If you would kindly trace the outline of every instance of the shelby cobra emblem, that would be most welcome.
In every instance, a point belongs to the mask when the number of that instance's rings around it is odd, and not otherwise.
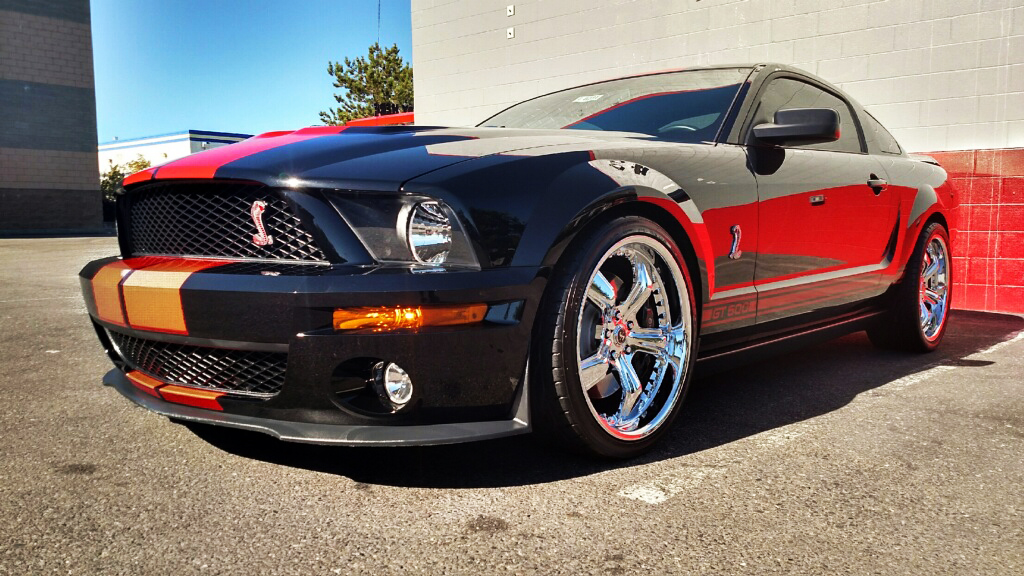
[[[253,202],[250,211],[251,216],[258,232],[252,238],[253,243],[258,246],[266,246],[273,243],[273,238],[267,234],[262,219],[262,215],[266,208],[266,202],[258,200]]]

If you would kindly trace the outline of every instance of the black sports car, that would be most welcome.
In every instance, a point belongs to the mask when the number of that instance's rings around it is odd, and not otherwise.
[[[748,65],[701,68],[614,79],[544,95],[508,108],[474,128],[406,126],[369,128],[321,127],[265,134],[132,175],[118,204],[120,256],[91,262],[81,272],[82,289],[99,338],[116,366],[104,380],[134,402],[172,418],[262,431],[286,440],[341,444],[430,444],[490,438],[534,430],[567,446],[614,458],[636,455],[666,433],[682,402],[696,365],[802,336],[824,337],[865,328],[878,346],[930,351],[942,340],[950,301],[950,227],[955,198],[944,171],[930,158],[908,156],[886,130],[851,97],[819,78],[782,65]]]

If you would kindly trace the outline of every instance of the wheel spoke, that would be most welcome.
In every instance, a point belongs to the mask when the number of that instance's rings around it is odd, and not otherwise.
[[[929,263],[922,272],[922,279],[929,280],[935,277],[939,271],[941,266],[941,260],[932,258],[930,265]]]
[[[654,264],[642,251],[634,250],[630,259],[633,265],[633,284],[621,307],[623,317],[627,319],[636,320],[636,313],[647,301],[654,289],[654,282],[652,278],[652,272],[654,272]]]
[[[642,385],[638,376],[632,364],[633,354],[623,354],[617,360],[615,364],[615,371],[619,378],[619,383],[622,388],[622,399],[619,410],[618,417],[620,421],[630,419],[633,410],[642,393]]]
[[[941,296],[939,293],[930,289],[925,289],[923,296],[924,300],[934,308],[934,307],[938,306]]]
[[[932,309],[932,317],[933,315],[935,325],[938,326],[942,323],[945,315],[945,311],[944,306],[940,305]]]
[[[586,296],[592,302],[599,307],[603,311],[612,308],[615,304],[616,296],[616,292],[615,288],[600,271],[597,271],[588,288]]]
[[[634,328],[626,339],[626,344],[635,350],[649,353],[655,355],[659,355],[665,351],[668,346],[666,335],[660,329],[646,328]]]
[[[581,361],[580,362],[580,379],[585,392],[597,384],[607,376],[609,365],[607,357],[601,351]]]
[[[660,356],[662,360],[671,365],[675,375],[679,375],[681,371],[683,359],[686,356],[689,345],[686,338],[686,329],[684,325],[680,324],[672,329],[669,334],[667,340],[667,346]]]

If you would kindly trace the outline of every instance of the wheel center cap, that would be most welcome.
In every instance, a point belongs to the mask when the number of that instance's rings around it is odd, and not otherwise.
[[[615,330],[614,337],[615,341],[618,345],[622,345],[626,342],[627,332],[624,328],[620,327]]]

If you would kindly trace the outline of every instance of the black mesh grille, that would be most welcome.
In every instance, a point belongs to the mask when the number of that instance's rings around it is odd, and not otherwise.
[[[166,255],[196,257],[215,257],[323,262],[326,257],[285,201],[270,189],[258,184],[223,182],[197,183],[171,183],[149,184],[128,195],[128,241],[131,255]],[[273,242],[263,247],[252,242],[257,230],[250,212],[255,201],[265,201],[266,207],[261,220]]]
[[[111,331],[107,332],[123,359],[133,368],[166,382],[256,397],[271,397],[283,387],[288,354],[283,353],[221,349],[178,344],[142,339]]]

